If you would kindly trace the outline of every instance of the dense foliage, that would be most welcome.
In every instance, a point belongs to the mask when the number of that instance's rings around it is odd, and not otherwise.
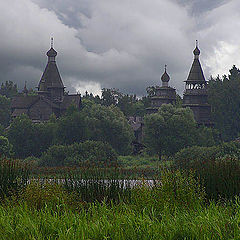
[[[6,137],[2,136],[0,136],[0,156],[3,157],[10,157],[14,155],[14,154],[12,150],[12,146],[9,142],[9,141]]]
[[[82,99],[86,99],[91,100],[98,104],[100,104],[104,106],[112,106],[110,105],[116,106],[123,112],[126,117],[131,116],[139,116],[143,117],[146,113],[146,108],[150,106],[150,100],[149,96],[145,97],[145,96],[140,99],[137,98],[136,95],[130,95],[121,93],[119,90],[113,88],[111,89],[103,88],[101,98],[98,95],[94,97],[92,94],[88,94],[88,92],[86,92]]]
[[[192,169],[196,171],[197,175],[201,178],[206,190],[209,199],[213,198],[218,200],[219,196],[226,198],[234,198],[235,196],[240,194],[240,184],[239,180],[240,170],[240,142],[231,142],[229,143],[224,143],[220,145],[211,147],[193,147],[184,149],[175,155],[174,162],[177,168],[189,170]]]
[[[14,119],[7,131],[7,136],[10,142],[13,146],[13,151],[16,157],[23,158],[30,156],[40,157],[42,153],[54,144],[67,144],[80,143],[87,140],[101,141],[109,143],[118,153],[122,154],[131,153],[131,143],[134,137],[132,128],[131,128],[122,112],[118,108],[113,106],[107,107],[100,105],[86,99],[83,103],[83,108],[80,112],[73,105],[68,109],[65,115],[57,119],[53,115],[48,122],[38,124],[34,124],[26,115],[22,115]]]
[[[4,126],[5,127],[7,127],[9,125],[10,119],[11,110],[10,108],[11,100],[8,98],[4,96],[0,95],[0,124]]]
[[[47,166],[51,167],[62,166],[95,166],[102,167],[106,166],[115,165],[117,161],[117,154],[109,144],[97,141],[87,141],[80,143],[75,143],[71,145],[54,145],[49,148],[41,157],[40,166]]]
[[[188,146],[199,145],[205,145],[212,146],[215,142],[213,135],[212,130],[205,127],[198,128],[193,115],[192,111],[188,108],[178,108],[170,104],[163,104],[159,109],[157,113],[145,116],[144,121],[144,140],[149,149],[152,149],[154,153],[158,154],[159,158],[163,154],[167,155],[171,155],[177,152],[181,149]]]
[[[13,146],[13,151],[17,157],[21,158],[25,158],[32,155],[35,156],[39,156],[54,142],[55,128],[54,123],[50,122],[47,123],[35,124],[25,115],[21,115],[13,120],[7,132],[7,136],[10,142]]]
[[[6,81],[6,82],[1,84],[0,91],[0,95],[4,96],[8,98],[11,98],[17,95],[18,93],[17,84],[15,84],[11,81]]]
[[[209,102],[212,108],[212,116],[216,127],[219,131],[221,135],[222,140],[227,141],[231,140],[239,136],[240,130],[240,112],[239,108],[240,104],[240,97],[239,93],[240,89],[240,70],[233,66],[228,76],[223,76],[223,78],[217,77],[216,79],[212,78],[210,80],[208,86]]]

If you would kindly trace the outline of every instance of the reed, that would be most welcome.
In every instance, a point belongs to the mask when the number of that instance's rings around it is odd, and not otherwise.
[[[113,169],[109,168],[104,169],[94,168],[91,169],[87,168],[82,168],[77,171],[70,173],[64,175],[62,183],[64,188],[69,192],[73,192],[77,193],[80,197],[82,201],[89,202],[93,202],[97,201],[100,202],[104,201],[111,202],[109,201],[118,202],[122,199],[128,199],[131,194],[131,183],[126,176],[121,174],[121,170],[116,168]]]
[[[24,164],[22,164],[19,160],[7,159],[1,159],[0,162],[0,198],[2,199],[11,195],[12,194],[18,194],[27,184],[29,177],[30,172],[29,171],[28,167]]]

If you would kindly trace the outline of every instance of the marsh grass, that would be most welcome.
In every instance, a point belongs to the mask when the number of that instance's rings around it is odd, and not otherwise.
[[[239,225],[240,221],[240,199],[236,196],[234,201],[224,200],[218,202],[210,201],[206,204],[206,193],[194,173],[180,170],[174,171],[163,169],[150,186],[144,177],[134,186],[126,185],[120,172],[115,169],[102,171],[98,169],[83,169],[79,172],[75,172],[62,175],[62,179],[32,179],[29,184],[21,190],[17,196],[6,199],[0,206],[0,239],[19,239],[36,239],[40,240],[47,239],[82,239],[90,240],[116,239],[120,240],[151,239],[177,240],[186,239],[239,239],[240,233]]]
[[[207,162],[196,171],[200,177],[203,185],[204,185],[208,198],[217,200],[220,198],[234,199],[235,197],[240,195],[240,160],[234,157],[230,156],[226,156],[224,157]]]
[[[0,198],[2,199],[11,195],[12,194],[16,194],[22,190],[27,184],[29,177],[29,170],[26,165],[21,163],[19,160],[5,159],[1,159],[0,162]]]
[[[121,197],[123,199],[129,198],[131,194],[131,187],[132,189],[131,183],[126,176],[122,174],[121,170],[116,168],[112,169],[105,169],[93,168],[91,169],[83,169],[80,171],[64,175],[64,179],[62,182],[64,188],[69,192],[73,192],[79,195],[82,201],[87,202],[92,202],[96,201],[100,202],[105,201],[109,202],[111,201],[115,202],[119,202]]]

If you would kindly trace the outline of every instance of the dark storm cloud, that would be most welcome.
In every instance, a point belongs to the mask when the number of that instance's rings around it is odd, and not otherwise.
[[[181,95],[184,86],[183,82],[186,78],[193,59],[192,51],[195,43],[195,39],[199,39],[201,51],[201,59],[207,79],[211,74],[224,73],[233,63],[237,64],[239,57],[232,52],[239,50],[238,44],[239,34],[234,30],[239,28],[240,17],[237,10],[240,4],[235,1],[214,0],[210,1],[184,0],[152,0],[150,5],[148,0],[122,0],[120,5],[118,0],[21,0],[0,1],[0,8],[2,12],[0,16],[0,30],[3,36],[0,47],[0,68],[2,81],[7,80],[14,80],[21,88],[26,79],[29,86],[35,87],[38,83],[47,60],[45,54],[49,47],[49,40],[52,35],[55,39],[55,48],[58,52],[57,61],[64,82],[70,91],[76,90],[94,92],[99,92],[102,87],[114,87],[128,93],[145,94],[145,88],[150,85],[160,84],[160,77],[166,63],[171,77],[171,85],[177,88]]]
[[[46,8],[51,11],[55,11],[54,12],[63,23],[71,27],[78,28],[83,27],[79,18],[82,15],[89,18],[91,17],[91,5],[88,3],[91,1],[87,0],[76,1],[74,0],[31,0],[35,3],[39,5],[38,6],[42,8]]]

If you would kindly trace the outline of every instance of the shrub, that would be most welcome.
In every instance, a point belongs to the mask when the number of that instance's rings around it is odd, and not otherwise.
[[[233,141],[235,142],[222,143],[221,145],[209,147],[201,147],[197,146],[186,148],[181,150],[177,153],[175,155],[175,160],[174,160],[176,168],[182,168],[187,169],[200,167],[208,162],[216,161],[214,160],[220,158],[227,156],[235,157],[240,160],[240,143]]]
[[[77,196],[72,193],[70,195],[63,187],[63,186],[55,181],[45,180],[41,180],[45,182],[40,182],[42,181],[38,179],[36,180],[31,180],[31,183],[27,185],[27,186],[23,192],[20,196],[20,200],[24,201],[30,208],[40,210],[46,206],[47,206],[55,210],[61,210],[65,205],[72,208],[77,209],[79,205],[79,203],[81,203],[77,197]]]
[[[174,163],[177,168],[186,169],[191,169],[191,168],[195,169],[201,166],[206,162],[208,161],[212,161],[215,158],[218,151],[217,147],[207,147],[193,146],[195,147],[191,147],[185,148],[181,150],[177,153],[175,154]]]
[[[33,169],[34,168],[38,167],[39,163],[39,158],[33,156],[29,156],[31,157],[28,157],[23,160],[23,163],[27,164],[29,168]]]
[[[7,136],[10,142],[13,146],[13,150],[16,157],[23,159],[30,156],[34,156],[39,157],[43,151],[45,151],[51,145],[54,140],[55,130],[56,128],[54,123],[50,122],[46,123],[34,124],[28,116],[23,114],[14,119],[7,131]]]
[[[102,167],[116,164],[117,160],[117,154],[109,144],[98,141],[88,141],[81,143],[75,143],[71,145],[56,145],[52,146],[42,155],[40,165],[43,166],[48,166],[52,167],[57,166],[63,166],[86,165],[96,165]]]
[[[204,184],[208,198],[213,199],[211,198],[218,199],[220,196],[226,198],[234,198],[235,196],[240,194],[240,183],[239,179],[240,173],[240,144],[237,142],[231,142],[227,143],[224,143],[220,145],[212,147],[193,147],[184,149],[179,152],[175,155],[175,165],[177,168],[188,169],[194,169],[199,177],[201,178],[201,182]]]
[[[0,156],[5,157],[11,157],[13,155],[12,146],[9,142],[7,138],[3,136],[0,136]]]

